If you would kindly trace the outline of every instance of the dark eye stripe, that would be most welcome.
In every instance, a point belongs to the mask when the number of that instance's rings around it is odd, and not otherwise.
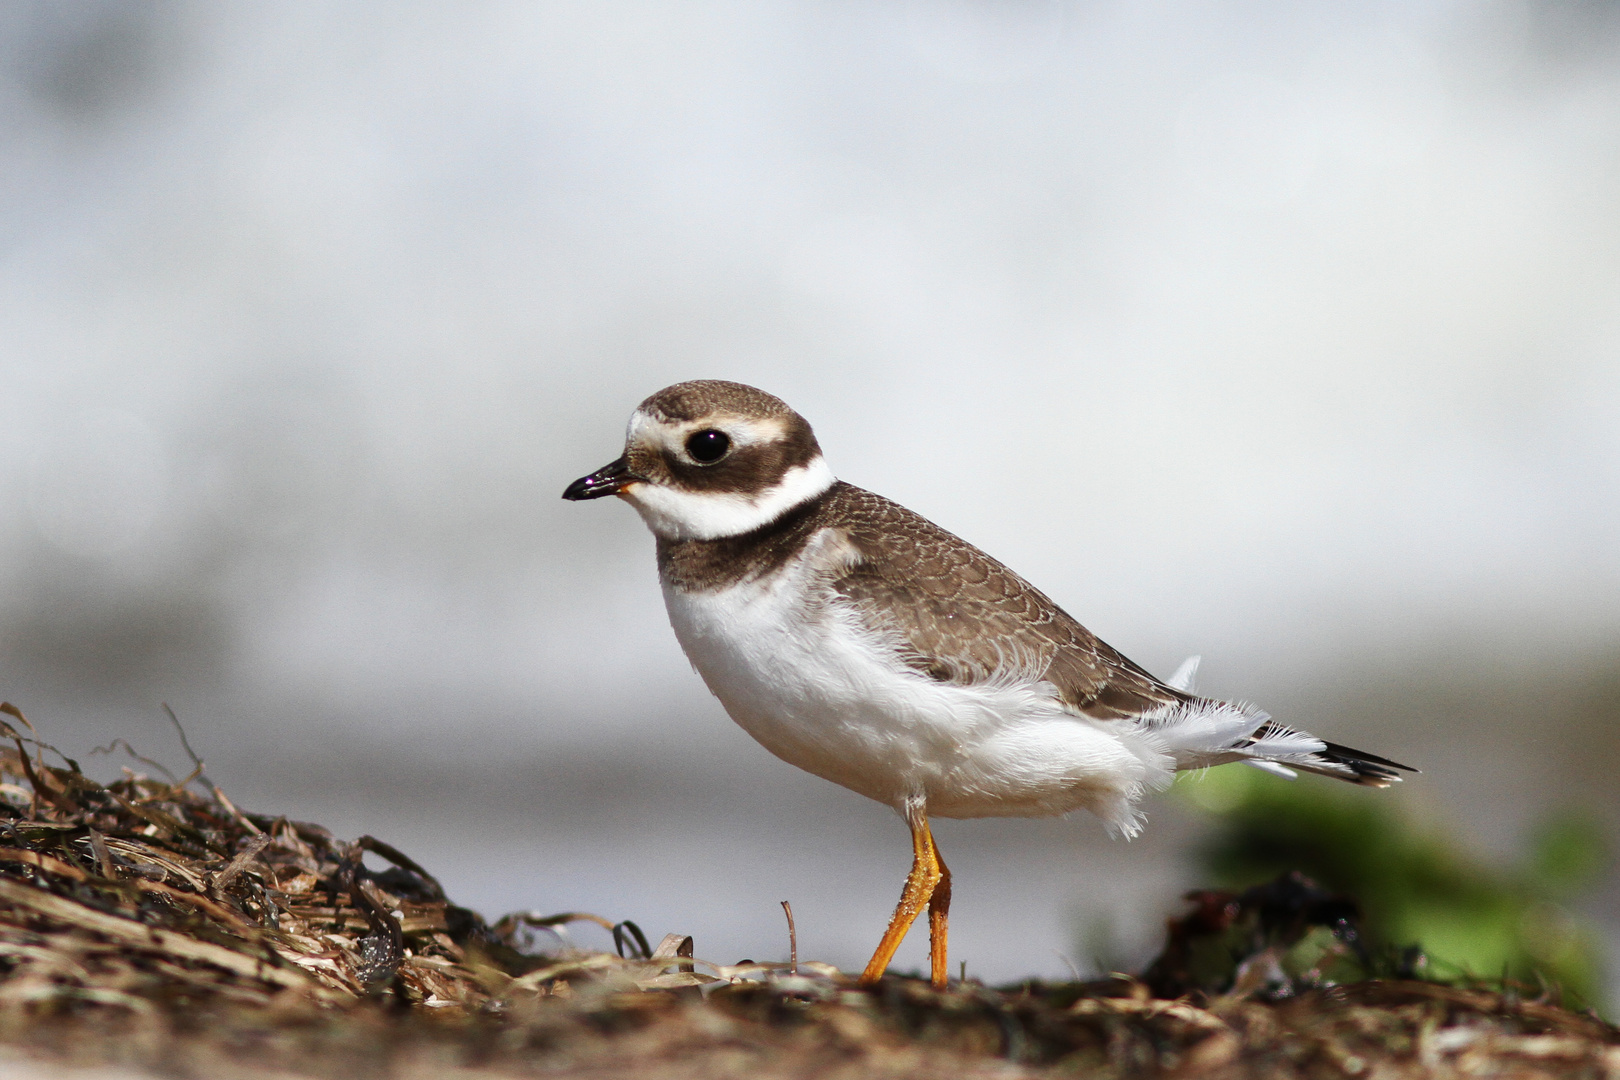
[[[693,460],[701,464],[714,464],[724,457],[730,448],[731,441],[725,433],[714,429],[705,429],[689,436],[685,444],[686,450]]]

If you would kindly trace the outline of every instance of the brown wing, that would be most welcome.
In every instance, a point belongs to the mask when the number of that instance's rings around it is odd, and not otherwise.
[[[1094,719],[1116,719],[1192,698],[1163,684],[1093,635],[1039,591],[1002,564],[906,508],[851,485],[839,484],[829,495],[837,505],[828,507],[861,556],[832,584],[837,594],[853,604],[872,628],[898,635],[906,644],[906,663],[937,680],[971,686],[1017,670],[1052,682],[1067,705]]]

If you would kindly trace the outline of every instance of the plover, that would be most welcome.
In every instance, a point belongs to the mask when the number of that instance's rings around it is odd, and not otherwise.
[[[1100,640],[1020,576],[972,545],[888,499],[835,479],[807,422],[778,398],[741,383],[706,380],[678,383],[647,398],[631,415],[623,456],[566,487],[563,498],[582,501],[616,494],[634,506],[656,537],[657,563],[670,622],[689,660],[732,718],[768,750],[787,762],[894,808],[910,826],[914,858],[898,906],[860,982],[878,982],[912,923],[929,908],[931,982],[945,988],[950,876],[932,837],[929,817],[1055,816],[1079,809],[1091,810],[1114,834],[1132,836],[1140,829],[1139,797],[1169,784],[1175,771],[1240,761],[1289,776],[1297,769],[1382,788],[1408,767],[1285,727],[1255,707],[1193,695],[1190,666],[1162,681]]]

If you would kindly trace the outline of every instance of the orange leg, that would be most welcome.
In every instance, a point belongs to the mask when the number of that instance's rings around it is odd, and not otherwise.
[[[913,839],[914,859],[895,912],[879,946],[858,980],[862,986],[874,985],[880,980],[907,932],[926,906],[931,908],[931,973],[936,986],[943,988],[945,976],[945,919],[949,901],[948,873],[939,859],[924,811],[919,807],[908,806],[906,815]],[[946,882],[944,903],[936,908],[930,903],[942,881]]]
[[[930,828],[929,833],[930,847],[934,850],[935,860],[940,876],[930,897],[929,908],[931,979],[933,987],[938,990],[946,990],[948,982],[947,961],[948,914],[951,898],[951,875],[933,842]]]

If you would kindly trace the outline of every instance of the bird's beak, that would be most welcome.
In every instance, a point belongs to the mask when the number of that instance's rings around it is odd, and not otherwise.
[[[594,499],[617,494],[628,485],[640,479],[631,474],[626,458],[622,456],[616,460],[593,473],[575,481],[566,488],[562,496],[566,500],[578,501]]]

